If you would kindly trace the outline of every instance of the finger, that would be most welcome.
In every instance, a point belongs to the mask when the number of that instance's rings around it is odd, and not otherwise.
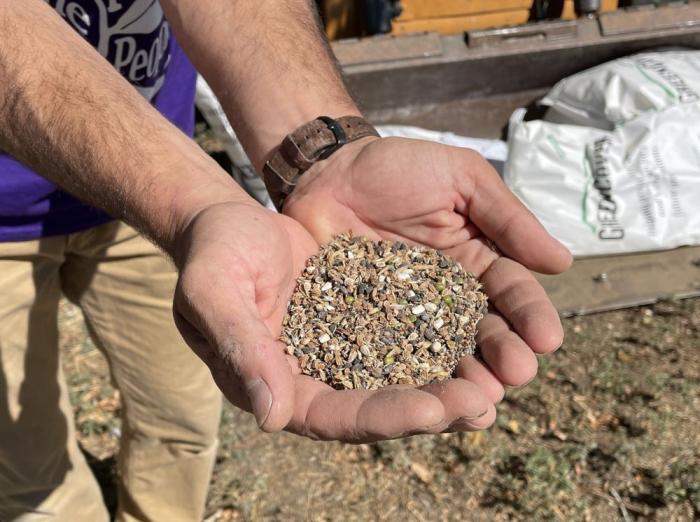
[[[567,248],[549,234],[535,217],[506,186],[495,171],[481,156],[467,150],[468,169],[475,174],[461,181],[461,189],[463,196],[468,203],[468,216],[481,230],[485,235],[495,242],[500,249],[510,257],[519,261],[529,268],[544,273],[559,273],[568,269],[572,261],[571,255]]]
[[[563,329],[557,312],[544,290],[531,273],[520,264],[510,259],[501,257],[488,268],[481,278],[490,300],[501,315],[506,319],[521,338],[537,353],[548,353],[557,349],[563,342]]]
[[[455,375],[459,378],[467,380],[478,386],[494,405],[503,399],[505,391],[503,386],[499,379],[483,364],[473,356],[462,357],[456,369]]]
[[[421,387],[420,389],[433,395],[442,402],[445,412],[445,424],[435,430],[442,431],[450,425],[456,422],[466,421],[471,422],[474,426],[478,425],[480,419],[487,414],[492,404],[484,392],[475,384],[463,379],[451,379],[429,384]]]
[[[477,336],[477,343],[480,348],[481,355],[493,374],[504,384],[510,386],[521,386],[527,383],[535,377],[538,365],[536,356],[527,344],[513,331],[505,320],[497,314],[489,312],[479,324],[479,330]]]
[[[496,408],[492,403],[485,414],[479,418],[474,420],[464,419],[459,419],[450,425],[445,431],[446,433],[472,431],[477,431],[485,429],[491,426],[494,422],[496,418]]]
[[[507,323],[488,314],[479,324],[477,340],[486,363],[492,371],[486,370],[477,360],[469,366],[470,373],[467,379],[481,384],[495,403],[501,400],[504,392],[501,382],[506,385],[519,385],[530,380],[536,371],[537,361],[531,349],[509,327]],[[488,248],[482,238],[478,238],[446,251],[464,266],[482,276],[486,273],[495,262],[500,262],[497,254]],[[531,277],[528,271],[523,269],[524,273]],[[490,289],[486,288],[487,292],[490,296]],[[483,340],[487,340],[485,346]]]
[[[289,427],[292,431],[323,440],[340,440],[359,443],[390,439],[417,433],[426,433],[435,427],[444,424],[445,412],[441,401],[431,394],[415,388],[400,386],[391,386],[377,390],[334,390],[325,385],[306,376],[296,378],[296,395],[297,403],[295,413]]]
[[[446,249],[445,253],[456,260],[467,270],[473,273],[480,278],[485,271],[498,259],[499,255],[489,248],[485,239],[481,237],[466,241],[452,248]]]

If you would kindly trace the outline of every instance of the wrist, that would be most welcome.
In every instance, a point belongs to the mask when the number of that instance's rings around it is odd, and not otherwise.
[[[345,103],[328,105],[315,103],[304,104],[303,102],[291,104],[285,103],[275,119],[266,119],[264,124],[257,125],[257,120],[249,124],[241,124],[239,135],[241,142],[247,144],[246,150],[253,165],[257,172],[262,172],[263,166],[273,155],[278,149],[285,137],[322,114],[334,119],[340,118],[344,116],[353,116],[362,117],[362,113],[352,101],[348,99]]]
[[[375,128],[362,117],[346,116],[336,119],[326,116],[319,116],[303,125],[287,135],[266,163],[263,170],[263,178],[271,198],[276,207],[281,210],[285,200],[292,192],[301,179],[311,168],[346,149],[350,144],[369,137],[379,138]]]
[[[168,234],[162,246],[178,264],[178,252],[181,243],[191,225],[202,212],[212,207],[225,204],[259,207],[258,203],[242,191],[232,178],[229,183],[218,180],[209,180],[196,186],[186,187],[181,188],[174,194],[170,211],[170,224]]]
[[[160,154],[160,160],[152,164],[152,172],[161,172],[154,179],[150,193],[151,202],[146,204],[157,215],[144,219],[146,231],[171,257],[175,258],[176,245],[197,215],[208,207],[224,203],[258,205],[221,167],[189,138],[180,134],[161,136],[158,141],[169,154]]]
[[[352,178],[351,173],[353,163],[363,150],[382,138],[373,136],[369,136],[348,144],[327,159],[317,163],[301,176],[296,187],[286,200],[283,211],[285,214],[302,199],[309,198],[315,199],[324,198],[339,202],[350,202],[352,189],[351,182]]]
[[[291,197],[305,191],[305,187],[309,186],[323,179],[333,183],[347,178],[353,163],[357,157],[363,150],[374,142],[383,139],[378,136],[367,136],[347,144],[341,148],[330,157],[313,165],[311,168],[300,177],[297,186],[290,196]]]

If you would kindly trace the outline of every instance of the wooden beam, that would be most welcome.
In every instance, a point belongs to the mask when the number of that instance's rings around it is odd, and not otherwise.
[[[406,21],[429,18],[440,18],[456,16],[471,15],[518,9],[530,9],[533,0],[501,0],[497,1],[489,0],[401,0],[402,12],[397,21]]]
[[[452,34],[474,29],[478,29],[522,24],[528,21],[530,12],[526,9],[524,10],[516,10],[482,14],[406,21],[394,21],[392,32],[394,34],[403,34],[421,32],[436,32],[442,34]]]
[[[363,15],[362,2],[352,2],[344,0],[322,0],[320,4],[326,28],[326,34],[330,40],[334,40],[345,38],[357,37],[362,35],[364,24]]]
[[[578,315],[652,303],[662,299],[675,299],[700,296],[700,247],[685,247],[673,250],[634,254],[577,259],[570,270],[560,275],[536,275],[562,316]]]
[[[575,19],[577,16],[575,12],[575,4],[574,0],[565,0],[561,17],[563,19]],[[602,0],[601,5],[601,12],[607,12],[616,10],[618,7],[618,0]]]

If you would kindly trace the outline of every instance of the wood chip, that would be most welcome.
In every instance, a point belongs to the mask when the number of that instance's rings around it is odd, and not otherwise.
[[[426,484],[431,482],[433,478],[433,474],[427,467],[422,464],[417,462],[414,462],[409,465],[411,470],[416,476],[419,480]]]

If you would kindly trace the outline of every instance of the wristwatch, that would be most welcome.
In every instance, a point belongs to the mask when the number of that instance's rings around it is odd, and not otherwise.
[[[286,198],[294,189],[301,175],[317,162],[326,159],[344,145],[362,138],[372,136],[379,136],[375,128],[362,117],[352,116],[347,116],[336,119],[325,116],[321,116],[300,127],[285,137],[281,144],[264,166],[263,171],[263,179],[275,207],[280,211]]]

